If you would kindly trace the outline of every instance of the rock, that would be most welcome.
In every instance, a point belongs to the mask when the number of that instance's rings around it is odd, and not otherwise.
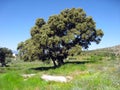
[[[50,81],[61,82],[67,82],[73,79],[71,78],[73,77],[68,76],[64,77],[66,76],[58,76],[46,75],[42,75],[41,78],[46,81]]]
[[[28,78],[29,78],[37,74],[24,74],[22,75],[25,79]]]

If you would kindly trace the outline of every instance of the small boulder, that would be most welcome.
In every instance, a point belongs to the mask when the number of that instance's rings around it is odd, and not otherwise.
[[[22,74],[23,78],[26,78],[24,79],[29,78],[33,76],[37,74],[23,74],[23,76]]]
[[[50,81],[61,82],[67,82],[73,79],[71,78],[73,77],[68,76],[64,77],[66,76],[58,76],[46,75],[42,75],[41,78],[46,81]]]

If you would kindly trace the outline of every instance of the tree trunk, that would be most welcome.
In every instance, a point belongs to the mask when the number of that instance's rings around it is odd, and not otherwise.
[[[4,65],[5,67],[6,65],[5,61],[6,57],[4,52],[1,52],[0,55],[0,60],[3,68]]]
[[[2,60],[1,58],[1,61],[2,67],[6,66],[4,57]]]
[[[59,66],[60,66],[64,64],[64,63],[63,59],[59,59],[58,61],[57,59],[58,65]]]
[[[6,67],[5,61],[4,63],[3,61],[2,66],[3,68],[5,66]]]
[[[55,69],[57,66],[57,65],[55,61],[55,59],[52,59]]]

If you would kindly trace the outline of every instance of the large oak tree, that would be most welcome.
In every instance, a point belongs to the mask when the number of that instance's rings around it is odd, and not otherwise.
[[[31,38],[23,42],[19,43],[18,48],[19,51],[22,58],[22,59],[27,60],[33,60],[38,59],[43,61],[46,60],[52,60],[54,64],[54,66],[59,66],[63,64],[64,64],[65,57],[66,58],[70,55],[75,55],[80,54],[80,53],[83,47],[84,48],[86,49],[90,47],[88,46],[91,45],[91,42],[94,42],[98,44],[100,43],[101,39],[103,36],[104,35],[102,30],[96,28],[96,24],[91,16],[87,16],[83,9],[79,8],[74,8],[70,9],[67,9],[63,10],[60,14],[56,15],[50,16],[47,22],[44,21],[44,19],[40,18],[37,19],[34,26],[32,28],[30,32],[31,36]]]

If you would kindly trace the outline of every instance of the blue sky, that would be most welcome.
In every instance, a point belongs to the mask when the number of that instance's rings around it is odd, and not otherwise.
[[[90,49],[94,49],[112,46],[120,44],[120,0],[0,0],[0,47],[5,47],[9,48],[13,50],[16,50],[16,48],[19,42],[24,41],[29,38],[30,38],[30,30],[31,28],[34,24],[36,19],[39,18],[43,18],[47,21],[50,15],[59,14],[60,12],[61,11],[67,8],[74,8],[72,7],[79,8],[83,8],[86,13],[88,16],[92,16],[94,20],[96,23],[96,27],[102,29],[105,35],[104,36],[100,44],[98,45],[97,45],[93,43],[90,47]]]

